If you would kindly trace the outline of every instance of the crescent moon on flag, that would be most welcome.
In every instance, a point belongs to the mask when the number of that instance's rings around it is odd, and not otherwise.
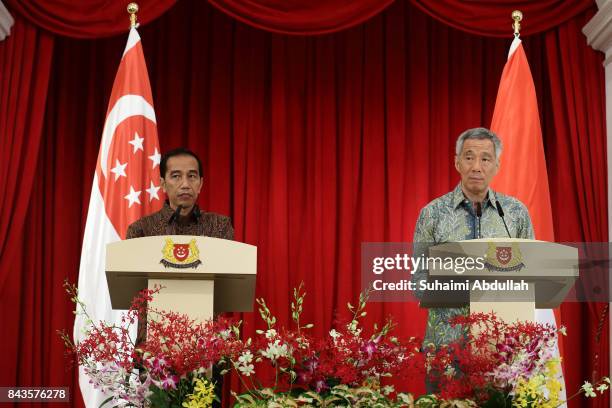
[[[107,177],[107,167],[108,155],[114,133],[119,124],[128,118],[134,116],[143,116],[156,124],[156,119],[154,109],[141,95],[125,95],[119,98],[108,115],[103,130],[100,151],[100,169],[105,178]]]

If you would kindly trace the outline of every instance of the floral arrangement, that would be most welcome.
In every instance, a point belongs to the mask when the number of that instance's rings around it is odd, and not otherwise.
[[[477,406],[488,407],[537,407],[550,408],[559,406],[567,401],[559,399],[562,388],[560,380],[560,371],[561,359],[556,355],[557,333],[565,334],[565,327],[558,330],[553,326],[527,322],[508,323],[500,319],[494,314],[475,313],[467,316],[455,316],[450,324],[465,327],[466,331],[464,338],[437,350],[430,346],[427,351],[429,371],[435,373],[441,391],[438,396],[442,399],[464,399],[475,402]],[[586,382],[579,392],[573,395],[570,399],[582,393],[589,397],[595,397],[590,383]],[[602,376],[597,385],[597,390],[602,393],[609,388],[609,378]]]
[[[214,386],[206,375],[211,365],[220,360],[222,356],[235,354],[241,348],[241,344],[222,337],[230,326],[229,321],[221,318],[215,321],[196,322],[184,315],[173,312],[159,311],[147,306],[159,289],[142,291],[133,301],[131,307],[118,325],[102,322],[94,322],[89,318],[85,305],[79,300],[76,287],[66,283],[65,288],[77,306],[77,313],[85,314],[87,321],[87,327],[84,339],[75,345],[66,332],[60,333],[74,361],[81,366],[95,388],[112,397],[105,401],[117,406],[142,406],[147,402],[158,407],[179,407],[210,406],[215,397]],[[150,318],[147,323],[147,335],[139,344],[133,339],[130,328],[135,326],[138,318],[146,319],[147,313]]]
[[[237,407],[353,406],[358,407],[554,407],[561,405],[559,373],[560,360],[555,354],[558,331],[552,326],[530,323],[507,324],[492,314],[476,314],[455,317],[451,324],[465,327],[463,339],[443,347],[424,346],[419,338],[400,339],[391,335],[395,324],[389,319],[380,328],[376,324],[368,331],[362,325],[368,294],[361,294],[357,305],[347,304],[351,318],[338,324],[323,338],[315,338],[309,333],[314,325],[301,322],[305,294],[301,285],[294,290],[291,305],[293,328],[279,327],[264,299],[257,299],[259,313],[266,325],[266,330],[257,330],[254,337],[243,340],[239,323],[221,317],[214,321],[196,322],[181,314],[153,309],[148,304],[160,289],[141,291],[119,325],[89,321],[84,340],[74,345],[66,333],[61,334],[72,358],[84,369],[93,385],[111,397],[106,401],[116,406],[146,406],[182,408],[209,407],[217,397],[210,375],[213,364],[223,375],[231,373],[240,379],[241,391],[231,390]],[[387,379],[392,379],[396,384],[407,376],[427,375],[439,384],[440,393],[418,397],[406,392],[397,392]],[[610,383],[606,376],[592,384],[587,381],[572,398],[580,394],[590,397],[606,391]],[[130,334],[130,328],[148,315],[147,336],[136,342]],[[74,287],[67,284],[66,289],[77,306],[77,313],[88,314]]]
[[[409,374],[413,375],[424,370],[424,359],[419,350],[420,340],[413,338],[403,341],[389,335],[394,325],[389,319],[381,328],[375,326],[371,334],[366,336],[359,320],[367,315],[365,308],[367,296],[362,293],[357,306],[347,304],[353,319],[330,331],[326,339],[315,339],[306,333],[312,324],[302,326],[300,320],[304,296],[301,286],[293,291],[294,299],[291,305],[292,316],[296,329],[276,328],[276,320],[263,299],[258,299],[259,313],[267,326],[267,330],[259,330],[255,339],[248,339],[244,344],[244,349],[236,359],[230,359],[229,364],[239,377],[247,391],[239,395],[234,393],[238,407],[264,405],[273,402],[286,406],[291,400],[295,404],[311,404],[318,403],[328,407],[332,402],[347,404],[356,400],[372,402],[387,398],[394,389],[389,386],[380,388],[381,380],[388,377],[401,378]],[[264,369],[271,367],[274,373],[274,383],[267,387],[255,379],[255,363]]]

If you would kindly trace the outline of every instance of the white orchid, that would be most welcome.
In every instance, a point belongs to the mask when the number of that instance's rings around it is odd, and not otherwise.
[[[331,329],[329,332],[329,335],[335,340],[336,340],[342,336],[341,333],[337,332],[335,329]]]
[[[242,375],[247,376],[247,377],[250,376],[255,373],[253,364],[247,364],[245,365],[240,365],[238,368]]]
[[[585,396],[588,397],[596,397],[596,393],[594,391],[593,387],[591,383],[587,381],[585,381],[581,388],[585,392]]]
[[[238,357],[238,361],[242,364],[247,364],[252,362],[253,358],[253,356],[250,350],[246,350],[248,351],[243,352],[239,358]]]
[[[269,343],[267,349],[263,351],[260,351],[262,356],[269,359],[274,362],[280,357],[284,357],[288,355],[288,348],[286,344],[280,344],[280,340],[276,339],[273,343]]]

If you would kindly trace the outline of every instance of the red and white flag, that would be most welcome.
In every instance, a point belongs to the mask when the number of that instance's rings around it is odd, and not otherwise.
[[[554,241],[554,236],[548,179],[535,88],[527,58],[520,39],[515,38],[511,46],[507,62],[502,73],[490,130],[498,134],[504,145],[501,167],[493,182],[493,188],[503,193],[516,197],[526,205],[531,217],[537,239],[547,241]]]
[[[529,211],[533,225],[536,239],[546,241],[554,241],[554,235],[549,187],[545,157],[535,88],[527,58],[520,39],[516,36],[511,45],[507,61],[501,77],[491,125],[491,129],[499,136],[503,143],[503,152],[500,169],[492,184],[494,190],[516,197],[525,204]],[[556,319],[551,309],[536,309],[536,318],[538,322],[556,325]]]
[[[159,169],[160,157],[155,115],[150,85],[140,38],[136,29],[132,27],[114,82],[104,126],[90,200],[83,242],[78,283],[79,297],[85,304],[91,319],[120,322],[120,312],[112,310],[105,274],[105,261],[106,245],[125,238],[128,225],[143,216],[158,210],[162,205]],[[91,386],[81,370],[79,376],[80,387],[86,407],[98,407],[106,398]],[[74,340],[79,341],[87,323],[82,316],[76,316],[74,328]]]

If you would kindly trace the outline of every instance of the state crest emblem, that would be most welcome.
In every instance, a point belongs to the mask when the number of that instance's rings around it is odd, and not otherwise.
[[[485,259],[486,259],[485,265],[489,270],[493,270],[503,272],[519,271],[526,266],[523,262],[522,255],[518,243],[514,242],[511,246],[497,246],[493,243],[489,241],[487,252]]]
[[[497,247],[496,250],[496,258],[499,263],[503,265],[504,265],[508,264],[512,257],[512,248],[510,247]]]
[[[199,251],[196,244],[196,240],[192,239],[189,243],[174,243],[170,238],[166,238],[165,245],[162,250],[163,258],[159,261],[166,267],[183,268],[197,268],[202,263],[199,257]]]

